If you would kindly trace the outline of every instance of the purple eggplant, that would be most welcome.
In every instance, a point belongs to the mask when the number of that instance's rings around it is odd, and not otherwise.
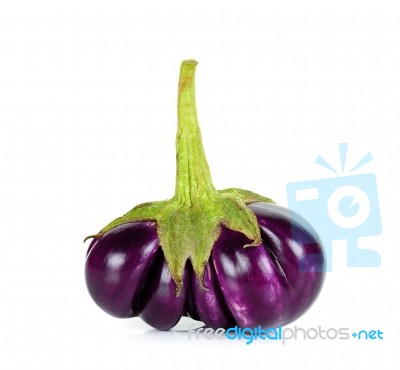
[[[172,199],[141,204],[108,224],[100,232],[89,237],[94,238],[88,249],[85,269],[86,283],[90,294],[99,307],[115,317],[124,318],[139,316],[150,325],[160,330],[167,330],[175,326],[183,314],[202,321],[211,328],[246,327],[274,327],[286,325],[301,316],[315,301],[323,285],[325,274],[325,259],[321,242],[316,232],[303,217],[276,204],[270,199],[246,190],[231,188],[223,190],[215,190],[204,152],[196,113],[194,79],[197,62],[187,59],[181,66],[178,94],[178,110],[176,191]]]

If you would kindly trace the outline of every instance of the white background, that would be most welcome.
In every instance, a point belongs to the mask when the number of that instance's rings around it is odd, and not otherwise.
[[[0,367],[6,369],[132,369],[153,364],[164,369],[225,367],[246,368],[288,368],[300,365],[312,369],[353,369],[396,368],[394,346],[398,340],[399,200],[399,192],[400,54],[400,3],[396,1],[343,0],[327,1],[144,1],[13,1],[0,1],[0,220]],[[319,153],[336,166],[340,163],[336,143],[349,142],[349,163],[353,164],[370,150],[375,159],[358,173],[376,172],[384,233],[364,241],[382,255],[382,268],[346,268],[345,248],[337,246],[336,270],[329,274],[318,302],[294,324],[304,327],[346,327],[357,329],[382,329],[384,341],[295,341],[286,344],[259,342],[247,346],[241,341],[188,341],[185,333],[153,331],[138,319],[124,321],[107,316],[94,305],[86,290],[83,274],[86,245],[81,244],[83,237],[97,230],[138,203],[170,197],[174,189],[175,160],[176,94],[180,61],[189,57],[199,60],[197,76],[198,111],[205,147],[216,187],[236,186],[262,193],[286,205],[286,183],[328,177],[328,172],[313,163]]]

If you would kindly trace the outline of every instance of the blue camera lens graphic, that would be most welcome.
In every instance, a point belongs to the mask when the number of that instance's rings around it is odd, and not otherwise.
[[[363,225],[368,218],[370,213],[370,203],[369,198],[362,188],[350,185],[344,185],[333,191],[328,200],[328,212],[331,219],[335,224],[345,229],[353,229],[362,225]]]
[[[351,196],[346,196],[340,200],[339,206],[339,210],[341,214],[345,217],[353,217],[359,212],[360,206],[359,208],[359,203]]]

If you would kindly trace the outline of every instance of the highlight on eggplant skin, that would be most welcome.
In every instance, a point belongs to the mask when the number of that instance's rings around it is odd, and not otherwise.
[[[295,320],[307,311],[319,295],[325,276],[325,261],[322,245],[314,229],[299,215],[276,204],[256,202],[248,205],[256,216],[263,242],[259,246],[243,247],[250,242],[243,234],[224,227],[212,250],[211,256],[205,267],[202,283],[195,275],[189,261],[184,269],[182,289],[177,297],[176,286],[172,278],[157,237],[156,224],[152,222],[134,222],[121,225],[107,232],[99,239],[94,239],[88,249],[85,267],[85,275],[88,291],[97,305],[110,315],[120,318],[140,317],[148,324],[159,330],[167,330],[175,326],[182,316],[188,316],[201,321],[207,326],[213,328],[227,328],[237,325],[241,327],[254,327],[259,325],[264,328],[283,326]]]

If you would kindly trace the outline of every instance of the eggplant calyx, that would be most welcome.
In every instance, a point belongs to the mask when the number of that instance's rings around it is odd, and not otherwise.
[[[196,201],[189,205],[183,204],[176,198],[164,201],[140,204],[122,216],[114,220],[102,229],[100,233],[85,238],[100,238],[109,231],[120,225],[133,222],[155,222],[160,246],[162,249],[170,270],[171,275],[177,287],[177,295],[181,291],[182,285],[184,268],[188,260],[190,260],[194,271],[200,282],[202,282],[205,266],[210,257],[214,243],[219,238],[222,225],[230,229],[243,233],[251,242],[243,247],[256,246],[261,243],[261,236],[256,217],[247,204],[260,201],[271,202],[268,198],[240,189],[226,189],[217,192],[212,199],[205,198],[200,202]],[[251,193],[252,197],[247,197]]]

